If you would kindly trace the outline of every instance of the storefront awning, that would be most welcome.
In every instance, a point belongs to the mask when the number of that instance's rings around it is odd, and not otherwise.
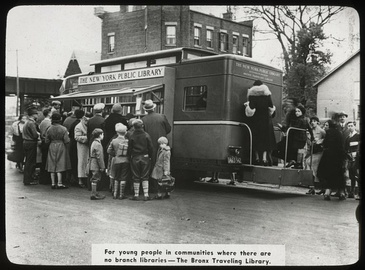
[[[156,90],[161,88],[163,87],[162,83],[157,85],[153,85],[140,87],[127,87],[119,89],[104,90],[104,89],[85,92],[75,92],[58,96],[51,98],[53,100],[68,100],[90,98],[109,97],[113,96],[117,96],[125,94],[131,94],[136,95]]]

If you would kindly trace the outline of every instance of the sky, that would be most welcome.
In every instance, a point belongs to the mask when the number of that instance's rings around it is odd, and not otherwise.
[[[10,10],[7,17],[6,40],[6,76],[16,76],[18,67],[18,73],[20,77],[27,77],[53,79],[64,74],[73,51],[101,52],[101,19],[94,15],[94,6],[19,6]],[[359,32],[359,19],[356,11],[348,7],[345,12],[335,18],[325,29],[325,33],[344,40],[340,43],[329,40],[326,46],[334,53],[332,66],[334,67],[347,59],[360,46],[357,42],[352,50],[347,41],[350,18],[355,23],[354,32]],[[253,57],[263,62],[281,68],[280,51],[279,43],[275,40],[267,41],[253,41]],[[220,17],[226,11],[226,6],[193,6],[192,9]],[[106,11],[118,11],[120,6],[103,6]],[[243,18],[243,14],[237,14],[236,17]],[[262,39],[257,34],[256,39]]]

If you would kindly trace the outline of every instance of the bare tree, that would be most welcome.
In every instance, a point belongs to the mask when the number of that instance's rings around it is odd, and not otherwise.
[[[270,29],[270,31],[265,31],[261,33],[275,35],[281,46],[285,65],[285,73],[288,73],[292,65],[291,55],[294,55],[297,40],[296,35],[298,31],[304,28],[308,28],[312,22],[321,27],[330,22],[333,17],[344,9],[344,7],[338,6],[290,6],[274,5],[272,6],[249,6],[241,7],[246,15],[250,16],[250,19],[263,20],[265,21]]]

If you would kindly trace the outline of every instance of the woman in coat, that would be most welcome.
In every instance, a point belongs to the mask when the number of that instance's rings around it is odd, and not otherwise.
[[[62,184],[62,172],[66,171],[71,169],[70,159],[66,144],[69,144],[70,141],[66,127],[62,126],[62,118],[60,114],[55,112],[52,116],[52,126],[48,130],[46,134],[45,141],[46,144],[49,144],[49,148],[47,160],[46,165],[46,169],[51,175],[52,185],[52,189],[64,189],[69,187]],[[58,184],[56,187],[56,175],[57,174]]]
[[[330,200],[331,189],[337,189],[340,195],[339,199],[344,201],[345,197],[344,191],[345,189],[344,171],[345,169],[345,152],[340,131],[337,130],[336,125],[332,120],[328,120],[326,123],[328,127],[325,138],[323,142],[323,154],[318,167],[317,175],[319,178],[325,180],[323,184],[325,189],[324,200]]]
[[[75,110],[74,114],[76,118],[71,124],[69,129],[70,147],[70,155],[71,165],[72,169],[71,172],[73,183],[75,183],[77,178],[78,178],[78,161],[77,146],[77,142],[75,138],[75,129],[76,125],[80,123],[82,117],[83,117],[85,113],[82,109],[79,109]],[[79,181],[79,187],[80,185],[80,179]]]
[[[252,145],[255,156],[255,160],[254,164],[267,166],[268,165],[273,165],[268,161],[271,151],[275,149],[276,143],[272,120],[272,116],[276,109],[271,98],[271,92],[268,87],[259,80],[258,79],[248,91],[248,102],[245,103],[246,109],[245,107],[246,116],[250,117],[250,126],[252,133]]]
[[[89,145],[87,135],[87,123],[88,119],[87,117],[83,117],[77,125],[76,124],[74,135],[75,140],[77,143],[77,157],[78,159],[77,168],[79,183],[80,188],[84,188],[86,184],[84,184],[87,179],[86,169],[87,163],[89,156]]]
[[[298,150],[303,149],[306,143],[307,139],[307,135],[306,131],[291,129],[287,135],[289,136],[288,140],[287,159],[289,161],[286,167],[290,167],[294,165],[295,168],[303,169],[303,154],[298,156]],[[311,142],[313,139],[313,132],[305,115],[306,111],[303,105],[299,104],[295,109],[293,114],[287,120],[286,126],[287,128],[291,127],[303,129],[309,131]]]

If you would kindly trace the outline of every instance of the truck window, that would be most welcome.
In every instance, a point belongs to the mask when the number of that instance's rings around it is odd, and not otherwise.
[[[193,86],[185,87],[184,90],[184,111],[205,111],[207,106],[207,86],[205,85],[203,86]]]

